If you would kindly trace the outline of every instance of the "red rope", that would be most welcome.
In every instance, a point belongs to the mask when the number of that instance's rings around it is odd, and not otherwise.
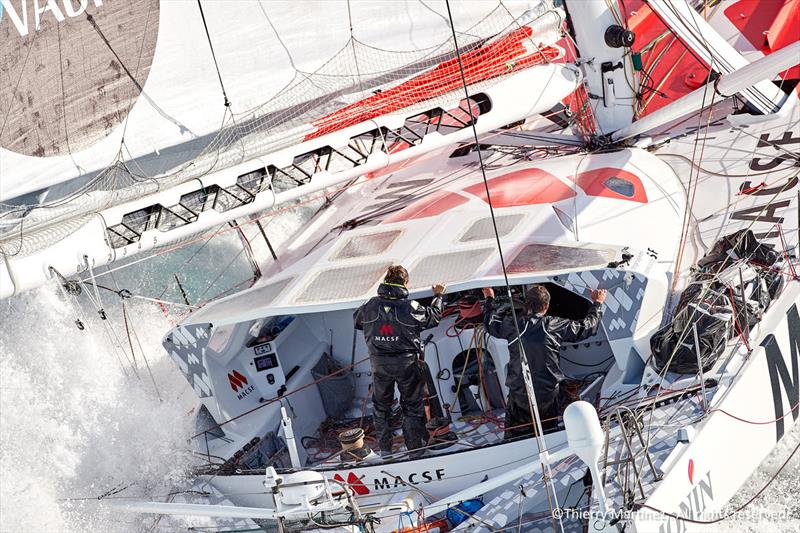
[[[791,407],[786,413],[779,417],[775,419],[767,421],[755,421],[747,420],[732,414],[720,408],[716,408],[709,410],[709,414],[711,412],[718,411],[734,419],[744,423],[755,425],[765,425],[772,424],[784,419],[795,411],[800,407],[800,401]]]

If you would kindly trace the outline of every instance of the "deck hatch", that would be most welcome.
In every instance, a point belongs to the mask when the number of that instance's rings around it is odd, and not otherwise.
[[[349,300],[366,296],[367,291],[375,285],[382,279],[392,261],[381,261],[381,262],[332,268],[318,272],[307,286],[294,299],[295,304],[318,303],[339,300]]]
[[[397,240],[403,231],[399,230],[393,230],[379,233],[356,235],[351,237],[337,250],[331,255],[330,260],[332,261],[364,257],[379,255],[387,251]]]
[[[488,248],[470,249],[428,256],[420,259],[411,269],[409,274],[411,287],[416,288],[426,287],[438,282],[448,283],[467,280],[481,274],[479,269],[496,249],[488,246]]]
[[[615,251],[608,249],[598,249],[560,246],[545,244],[528,244],[522,248],[508,265],[507,269],[508,273],[518,273],[565,270],[583,267],[596,266],[600,265],[604,266],[615,259]]]
[[[187,323],[210,322],[216,326],[219,324],[230,323],[231,319],[241,315],[245,315],[255,307],[264,307],[274,304],[295,279],[295,276],[268,283],[262,286],[257,286],[253,288],[246,298],[236,297],[223,298],[191,314],[187,319]]]
[[[473,222],[463,235],[459,238],[459,242],[469,242],[490,239],[494,239],[495,235],[491,217],[486,217]],[[496,217],[498,233],[501,238],[505,237],[515,230],[526,215],[520,214],[511,214],[509,215],[501,215]]]

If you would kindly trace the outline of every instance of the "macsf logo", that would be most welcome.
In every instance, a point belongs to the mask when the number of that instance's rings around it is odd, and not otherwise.
[[[348,485],[350,489],[358,495],[362,496],[370,493],[369,488],[362,482],[363,476],[360,479],[355,473],[349,472],[346,483],[343,477],[339,473],[335,474],[333,479],[339,482],[339,483]]]
[[[399,340],[399,336],[394,335],[395,331],[393,326],[390,324],[384,324],[378,327],[378,335],[374,335],[374,340],[380,342],[395,342]]]
[[[233,369],[232,373],[228,373],[229,382],[231,387],[234,392],[237,392],[240,388],[244,388],[248,383],[247,378],[237,371]]]

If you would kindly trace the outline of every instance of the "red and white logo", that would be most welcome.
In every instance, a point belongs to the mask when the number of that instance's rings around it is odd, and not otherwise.
[[[383,336],[395,335],[394,334],[394,329],[392,325],[390,324],[384,324],[379,327],[379,334]]]
[[[365,495],[371,493],[367,486],[363,483],[362,479],[358,477],[352,472],[350,472],[347,477],[347,481],[345,482],[344,478],[338,473],[334,475],[334,480],[338,481],[341,483],[346,484],[358,495]]]
[[[240,388],[244,388],[248,383],[247,378],[237,371],[233,369],[232,373],[228,373],[228,377],[230,385],[233,391],[237,393]]]

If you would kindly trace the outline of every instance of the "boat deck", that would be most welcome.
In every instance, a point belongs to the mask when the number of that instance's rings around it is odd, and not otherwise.
[[[450,428],[458,437],[458,441],[447,447],[441,447],[433,443],[428,447],[427,454],[435,455],[479,448],[498,443],[502,441],[504,430],[503,424],[505,413],[504,409],[496,409],[486,414],[466,415],[458,418],[454,416]],[[344,430],[360,427],[365,430],[365,442],[373,451],[377,452],[371,416],[338,423],[334,426],[324,424],[318,432],[319,438],[314,437],[303,442],[315,441],[316,445],[305,446],[309,458],[306,466],[315,468],[336,466],[341,463],[341,449],[336,441],[336,434]],[[399,425],[394,428],[395,435],[392,456],[375,458],[375,462],[388,462],[407,458],[407,451],[403,443],[402,432]]]

